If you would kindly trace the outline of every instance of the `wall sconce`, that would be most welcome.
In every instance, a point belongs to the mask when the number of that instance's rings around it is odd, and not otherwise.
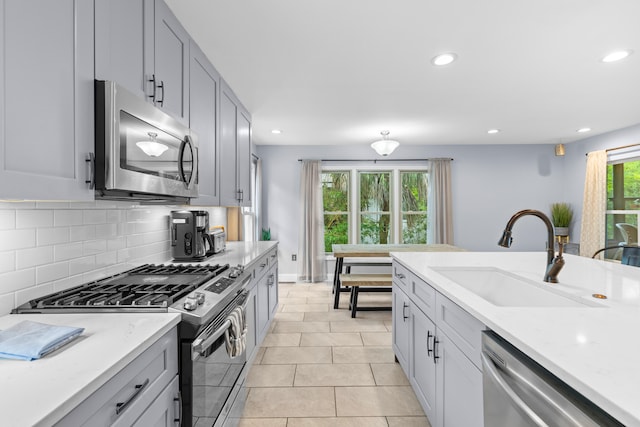
[[[564,145],[560,143],[555,146],[555,155],[558,156],[564,156],[565,154],[565,149]]]

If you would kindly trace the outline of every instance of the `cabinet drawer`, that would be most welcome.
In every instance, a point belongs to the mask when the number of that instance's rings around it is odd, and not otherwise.
[[[409,288],[410,278],[412,275],[408,270],[408,269],[401,265],[401,264],[394,260],[392,264],[393,283],[401,288],[405,292],[409,292]]]
[[[482,323],[457,305],[439,293],[436,293],[436,316],[435,323],[450,339],[477,367],[481,369],[481,331],[486,328]]]
[[[410,291],[412,300],[431,320],[435,319],[436,311],[436,290],[427,283],[410,272]]]
[[[269,261],[270,259],[268,255],[264,255],[258,259],[254,265],[255,265],[254,270],[254,280],[258,280],[264,276],[269,269]]]
[[[57,425],[62,426],[77,426],[81,425],[94,426],[130,426],[147,408],[176,376],[178,372],[177,337],[177,329],[174,328],[162,337],[130,363],[61,420]]]

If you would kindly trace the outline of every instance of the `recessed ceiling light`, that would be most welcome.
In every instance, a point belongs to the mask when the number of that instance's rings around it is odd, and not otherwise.
[[[587,127],[583,128],[581,128],[576,131],[579,133],[583,133],[591,131],[591,128]]]
[[[450,53],[445,53],[435,56],[432,60],[433,65],[440,66],[448,65],[449,64],[453,62],[457,59],[457,55],[455,53],[449,52]]]
[[[274,129],[270,132],[273,134],[280,134],[283,132],[279,129]]]
[[[608,54],[604,57],[602,58],[602,62],[608,63],[611,62],[615,62],[623,59],[627,57],[632,54],[633,50],[618,50],[620,51],[615,51]]]
[[[500,129],[491,129],[486,132],[489,134],[496,134],[500,132]]]

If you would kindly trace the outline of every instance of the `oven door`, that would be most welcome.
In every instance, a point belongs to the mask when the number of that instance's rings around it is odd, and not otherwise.
[[[96,80],[96,188],[106,196],[118,193],[144,194],[186,198],[197,197],[198,155],[196,139],[192,132],[173,118],[149,103],[139,98],[113,82]]]
[[[212,425],[219,426],[223,425],[243,384],[246,373],[246,351],[231,359],[226,348],[224,331],[229,327],[225,321],[216,331],[205,337],[198,337],[191,344],[191,364],[190,371],[191,381],[190,406],[193,425]],[[243,312],[246,308],[246,301],[244,301]]]

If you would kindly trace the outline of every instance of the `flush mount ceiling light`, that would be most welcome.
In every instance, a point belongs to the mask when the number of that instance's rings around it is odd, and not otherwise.
[[[457,59],[457,54],[453,53],[454,52],[451,52],[447,53],[439,54],[432,59],[432,64],[436,66],[442,66],[447,65],[453,62]]]
[[[496,134],[500,132],[500,129],[491,129],[486,132],[489,134]]]
[[[576,132],[581,133],[585,133],[591,131],[591,128],[587,127],[583,127],[585,128],[581,128],[576,131]]]
[[[606,56],[602,58],[602,62],[608,63],[611,62],[615,62],[623,59],[627,57],[633,53],[633,51],[631,50],[619,50],[610,53],[606,55]]]
[[[398,141],[388,139],[389,131],[384,130],[380,132],[382,136],[382,139],[372,143],[371,146],[378,154],[383,156],[387,156],[393,152],[399,145]]]
[[[160,143],[156,141],[157,133],[152,132],[148,132],[149,140],[140,141],[136,142],[136,146],[137,146],[147,155],[151,157],[158,157],[162,155],[169,148],[167,145]]]

